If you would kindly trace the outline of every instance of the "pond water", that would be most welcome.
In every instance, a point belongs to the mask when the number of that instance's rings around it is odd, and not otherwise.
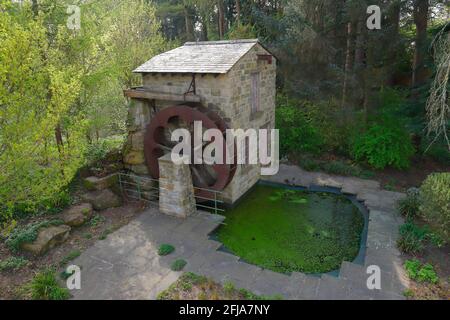
[[[276,186],[259,184],[243,198],[237,207],[226,212],[225,224],[215,232],[214,237],[224,244],[224,249],[231,252],[247,262],[273,271],[285,273],[293,272],[316,273],[327,273],[339,269],[343,261],[354,261],[360,252],[365,222],[364,214],[349,198],[343,195],[321,192],[313,192],[302,190],[294,190]]]

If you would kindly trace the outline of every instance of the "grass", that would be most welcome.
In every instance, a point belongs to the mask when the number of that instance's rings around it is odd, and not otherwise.
[[[314,273],[323,273],[339,269],[343,261],[353,261],[359,253],[362,233],[364,226],[364,218],[358,208],[351,203],[346,197],[331,194],[311,193],[260,185],[235,208],[227,212],[227,217],[225,223],[215,234],[227,249],[247,262],[281,273],[297,272]]]
[[[47,269],[37,274],[33,279],[30,284],[31,295],[33,300],[67,300],[70,296],[68,289],[60,287],[57,280],[55,271],[51,269]]]
[[[97,214],[90,220],[89,225],[92,227],[96,227],[102,224],[106,221],[106,218],[102,216]]]
[[[66,265],[71,261],[77,258],[81,255],[81,251],[79,250],[76,250],[72,251],[59,262],[60,267],[64,267]]]
[[[174,252],[175,251],[175,247],[169,244],[163,244],[159,247],[158,251],[158,255],[162,256],[166,256]]]
[[[171,264],[171,270],[177,272],[183,270],[187,263],[186,261],[182,259],[179,259],[175,261]]]
[[[197,275],[193,273],[185,273],[173,284],[169,288],[158,295],[158,300],[280,300],[284,298],[278,295],[273,297],[263,296],[259,296],[245,289],[237,289],[233,283],[227,282],[222,286],[205,277]]]
[[[18,270],[27,265],[29,262],[28,260],[22,257],[11,257],[5,260],[0,260],[0,272],[7,271],[13,271]]]

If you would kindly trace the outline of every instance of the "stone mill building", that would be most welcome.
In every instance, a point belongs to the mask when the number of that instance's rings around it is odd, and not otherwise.
[[[134,174],[159,180],[173,195],[164,201],[180,201],[186,197],[190,200],[191,188],[196,187],[200,190],[208,189],[219,191],[224,202],[232,205],[259,181],[261,169],[259,165],[198,166],[192,165],[188,168],[181,168],[169,162],[168,154],[174,145],[170,140],[170,131],[178,127],[191,128],[193,120],[202,120],[208,128],[219,128],[223,133],[227,129],[275,129],[276,62],[276,58],[256,40],[238,40],[232,41],[190,42],[180,47],[156,56],[133,71],[142,75],[142,87],[132,88],[124,92],[130,101],[128,125],[129,135],[128,141],[124,154],[125,167]],[[183,216],[187,213],[179,213],[175,207],[166,209],[166,213]],[[185,201],[177,205],[186,205]]]

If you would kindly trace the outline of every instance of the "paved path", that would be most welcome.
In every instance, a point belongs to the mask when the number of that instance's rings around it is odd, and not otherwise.
[[[72,292],[75,299],[155,299],[159,293],[169,287],[181,274],[170,270],[169,265],[178,258],[184,258],[188,263],[184,271],[189,271],[209,277],[218,282],[232,281],[238,288],[245,288],[257,294],[270,295],[281,295],[286,299],[352,299],[374,300],[379,299],[404,299],[402,294],[408,283],[401,264],[400,254],[395,245],[398,234],[398,227],[403,221],[395,212],[395,203],[405,195],[381,190],[377,182],[352,178],[335,177],[330,175],[304,172],[297,167],[282,165],[279,175],[272,177],[270,181],[306,186],[315,185],[341,188],[345,193],[356,194],[370,210],[370,219],[365,266],[344,262],[339,277],[324,276],[316,277],[294,272],[289,276],[262,269],[258,267],[241,262],[237,257],[217,250],[222,245],[207,236],[223,222],[223,217],[201,213],[185,220],[178,219],[161,215],[157,209],[150,209],[128,225],[119,230],[86,251],[72,263],[82,267],[82,290]],[[382,273],[382,290],[368,291],[366,283],[368,276],[365,271],[370,264],[380,266]],[[161,243],[170,243],[176,247],[176,252],[168,257],[158,257],[157,249]]]

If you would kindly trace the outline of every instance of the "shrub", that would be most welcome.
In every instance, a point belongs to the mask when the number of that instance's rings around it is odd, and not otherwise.
[[[424,243],[428,233],[426,229],[422,229],[410,222],[408,222],[400,227],[400,236],[397,242],[397,246],[402,252],[410,254],[414,254],[420,252],[424,249]]]
[[[287,155],[291,153],[301,152],[318,153],[320,152],[323,145],[323,140],[317,128],[313,123],[311,118],[306,111],[301,109],[301,107],[295,101],[287,99],[279,98],[276,113],[276,127],[280,129],[280,151],[281,155]]]
[[[363,134],[356,136],[353,143],[353,152],[354,158],[358,161],[367,161],[367,163],[377,169],[383,169],[389,165],[398,169],[405,169],[409,167],[410,163],[410,158],[414,155],[415,151],[410,136],[402,127],[395,124],[374,124]]]
[[[161,256],[166,256],[174,252],[175,250],[174,246],[173,246],[169,244],[163,244],[159,247],[158,252],[158,254]]]
[[[55,226],[63,224],[63,221],[59,220],[53,220],[49,221],[44,221],[31,224],[27,225],[23,227],[19,227],[13,230],[8,238],[5,242],[11,251],[15,252],[19,251],[22,244],[25,243],[30,243],[36,240],[39,230],[44,227]]]
[[[54,270],[49,269],[41,272],[36,275],[33,279],[30,286],[31,290],[32,298],[35,300],[64,300],[69,299],[70,295],[68,290],[60,287],[56,278]]]
[[[3,261],[0,261],[0,272],[4,271],[8,271],[17,270],[27,265],[30,262],[26,259],[21,257],[11,257]]]
[[[422,217],[435,228],[437,232],[441,234],[444,238],[448,242],[450,229],[450,173],[437,173],[429,176],[423,184],[420,190],[421,203],[420,210]]]
[[[398,206],[400,213],[407,218],[413,218],[417,216],[419,212],[420,202],[420,193],[419,189],[415,188],[412,188],[408,190],[406,198],[399,201]]]
[[[186,261],[182,259],[179,259],[175,261],[171,264],[171,270],[177,272],[183,270],[187,263]]]
[[[422,265],[421,262],[416,259],[412,260],[407,260],[405,263],[405,269],[410,279],[419,281],[420,282],[426,282],[435,284],[438,283],[439,279],[435,271],[433,265],[429,264]]]

